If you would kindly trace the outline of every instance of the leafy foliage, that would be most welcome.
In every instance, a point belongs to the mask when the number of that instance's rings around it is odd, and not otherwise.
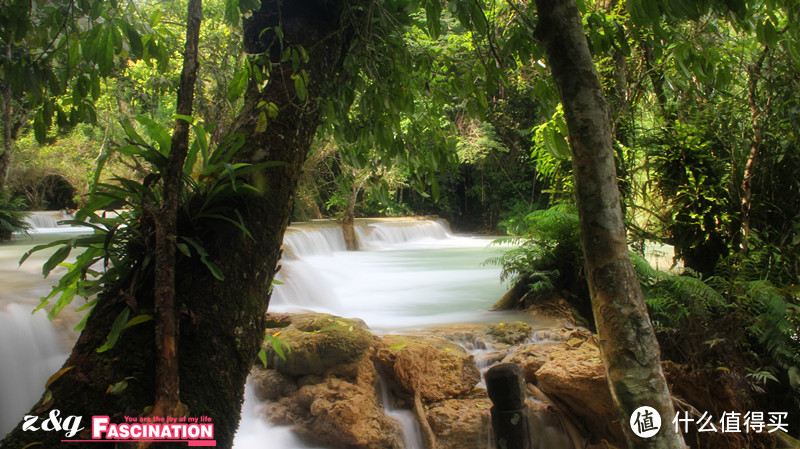
[[[9,198],[7,194],[4,192],[0,194],[0,241],[9,240],[14,232],[26,232],[30,229],[30,225],[24,219],[27,214],[23,211],[27,208],[24,200],[20,198],[13,199]]]
[[[547,294],[564,289],[585,292],[586,284],[583,272],[582,253],[579,237],[578,217],[572,206],[558,205],[548,209],[535,211],[527,215],[524,220],[524,234],[520,244],[499,257],[488,259],[487,263],[501,265],[501,280],[510,280],[515,284],[519,282],[527,283],[531,291],[540,294]],[[583,301],[588,301],[588,296],[584,295]]]
[[[139,165],[145,164],[151,169],[141,182],[117,177],[110,183],[97,182],[108,153],[99,159],[92,196],[88,203],[76,213],[76,218],[61,223],[90,228],[92,234],[52,242],[34,247],[21,258],[21,264],[34,252],[53,247],[59,247],[42,267],[45,277],[60,264],[68,269],[48,296],[44,297],[36,310],[52,305],[47,315],[52,319],[77,296],[84,297],[88,302],[77,310],[92,309],[98,300],[100,292],[108,293],[125,284],[130,288],[121,294],[133,296],[152,282],[154,233],[152,217],[160,201],[160,190],[157,183],[165,166],[170,145],[169,133],[166,128],[149,119],[137,118],[147,136],[140,135],[131,122],[124,125],[129,144],[112,151],[133,159]],[[191,229],[198,229],[206,223],[217,221],[229,222],[245,235],[252,237],[237,213],[231,211],[231,199],[259,193],[258,189],[242,180],[244,175],[275,164],[269,162],[256,165],[229,163],[231,157],[242,144],[242,136],[233,136],[213,151],[209,150],[206,129],[196,124],[194,131],[195,137],[184,167],[182,194],[178,220],[184,233],[177,236],[176,247],[186,258],[197,257],[216,279],[225,279],[222,269],[208,259],[208,252],[191,234]],[[131,309],[127,307],[118,315],[105,344],[97,351],[102,352],[112,348],[123,329],[148,320],[150,315],[140,314],[130,318]],[[64,262],[74,248],[81,251],[74,263]],[[118,212],[106,212],[102,209],[111,205],[121,207]],[[82,329],[88,317],[88,312],[76,329]]]

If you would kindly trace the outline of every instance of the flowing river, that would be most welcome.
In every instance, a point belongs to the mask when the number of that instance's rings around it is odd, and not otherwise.
[[[506,321],[531,318],[518,313],[486,311],[508,288],[499,281],[499,268],[483,263],[486,259],[500,255],[505,248],[491,244],[492,238],[451,234],[445,223],[438,221],[398,221],[373,220],[358,222],[356,228],[361,251],[346,252],[340,228],[328,222],[292,225],[284,239],[284,253],[269,311],[283,312],[316,311],[363,319],[375,334],[404,332],[443,324]],[[37,254],[19,268],[16,261],[33,245],[76,234],[76,230],[53,227],[58,217],[42,213],[31,219],[38,230],[30,236],[18,236],[13,242],[0,245],[0,354],[3,362],[0,366],[0,437],[10,431],[41,395],[46,379],[60,367],[77,335],[71,329],[81,317],[69,311],[51,324],[42,311],[32,316],[30,312],[56,281],[58,272],[43,280],[40,271],[47,254]],[[234,445],[236,449],[261,448],[266,440],[275,448],[304,448],[287,427],[273,426],[259,418],[259,404],[247,391],[241,424]],[[422,447],[412,423],[401,411],[386,410],[405,424],[407,448]]]

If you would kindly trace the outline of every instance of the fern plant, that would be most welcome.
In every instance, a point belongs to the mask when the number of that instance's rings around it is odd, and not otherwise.
[[[579,226],[578,217],[574,209],[567,205],[558,205],[547,209],[535,211],[525,216],[525,236],[511,240],[516,246],[499,257],[487,259],[486,263],[501,266],[501,280],[513,283],[526,282],[531,291],[541,294],[563,289],[572,290],[583,287],[585,283],[582,273],[583,262],[579,236]],[[500,239],[498,243],[510,241],[508,239]]]
[[[797,286],[778,288],[771,280],[758,278],[769,275],[770,269],[763,264],[775,259],[768,249],[750,252],[747,257],[730,258],[718,266],[718,276],[703,278],[691,270],[685,269],[679,274],[672,274],[652,268],[645,258],[634,252],[630,253],[632,264],[641,284],[651,318],[656,327],[667,330],[682,330],[698,340],[693,348],[711,348],[724,341],[741,351],[768,356],[767,364],[773,364],[783,368],[800,367],[800,309]],[[501,278],[516,283],[525,282],[528,291],[542,296],[565,289],[573,291],[587,283],[582,271],[583,261],[579,238],[578,218],[571,206],[559,205],[546,210],[535,211],[525,217],[526,235],[511,240],[519,245],[500,256],[486,261],[501,266]],[[762,361],[751,356],[750,361],[754,367],[762,367]]]
[[[6,240],[10,240],[14,232],[28,232],[32,227],[24,220],[27,214],[24,212],[26,205],[22,198],[11,199],[7,193],[0,193],[0,242]]]
[[[149,167],[149,172],[141,182],[117,177],[108,182],[99,182],[100,173],[111,152],[102,155],[99,159],[90,198],[86,205],[77,212],[74,220],[66,220],[61,223],[86,227],[91,233],[34,247],[21,258],[21,264],[34,252],[53,247],[59,247],[43,266],[43,275],[47,276],[58,266],[65,266],[67,271],[35,310],[51,306],[48,316],[52,319],[77,296],[85,297],[87,302],[77,310],[91,310],[99,299],[97,295],[102,290],[124,285],[127,290],[121,293],[132,296],[152,278],[154,235],[152,217],[161,202],[158,182],[166,164],[171,142],[168,130],[153,120],[138,119],[146,133],[146,138],[140,135],[131,123],[124,123],[128,144],[112,151],[136,160],[137,165]],[[237,210],[231,206],[230,197],[258,193],[259,189],[243,181],[246,174],[273,164],[269,162],[257,165],[230,163],[233,155],[243,143],[243,136],[230,136],[213,151],[209,151],[206,127],[193,126],[194,138],[184,168],[181,201],[178,221],[187,224],[186,229],[198,229],[202,221],[215,220],[231,223],[245,235],[252,238]],[[223,271],[209,259],[209,255],[201,243],[187,233],[176,237],[176,247],[184,257],[198,257],[213,276],[221,280],[225,277]],[[143,313],[131,318],[131,309],[127,306],[116,319],[104,345],[98,351],[110,350],[122,329],[150,320],[151,316]],[[124,204],[119,214],[104,212],[102,208],[119,203]],[[73,250],[81,251],[73,263],[64,262]],[[75,329],[82,330],[88,317],[88,312]]]

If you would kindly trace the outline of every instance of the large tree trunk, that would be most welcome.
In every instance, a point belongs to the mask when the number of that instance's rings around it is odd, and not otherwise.
[[[269,287],[277,268],[283,234],[291,216],[291,204],[300,170],[321,117],[316,99],[342,83],[339,72],[350,43],[352,18],[342,12],[343,4],[321,0],[263,1],[261,9],[244,22],[245,46],[248,52],[268,52],[275,64],[270,71],[269,81],[263,89],[253,84],[234,128],[247,139],[235,157],[238,162],[256,163],[270,161],[282,163],[251,175],[250,183],[264,189],[262,195],[251,195],[230,201],[230,207],[236,208],[254,239],[245,236],[233,225],[214,219],[193,230],[179,223],[180,232],[191,235],[201,243],[226,276],[224,282],[215,279],[197,257],[181,259],[175,276],[176,303],[180,311],[179,356],[180,396],[189,416],[209,416],[213,422],[218,448],[230,447],[238,424],[245,380],[262,342],[265,324],[264,315],[269,302]],[[82,436],[86,436],[91,415],[109,415],[117,423],[125,416],[146,415],[145,408],[152,405],[155,389],[154,361],[155,361],[153,321],[124,329],[114,349],[100,354],[95,350],[102,345],[115,317],[129,303],[139,312],[153,313],[152,279],[139,280],[139,292],[134,299],[125,294],[130,285],[115,286],[104,292],[64,367],[72,367],[51,384],[48,391],[29,413],[43,417],[56,408],[64,415],[84,416]],[[42,442],[42,447],[75,449],[76,444],[62,443],[64,432],[22,431],[21,423],[0,444],[0,448],[20,448],[34,442]],[[296,96],[291,62],[280,63],[280,54],[288,45],[301,45],[309,52],[309,62],[300,66],[309,73],[308,101],[302,101]],[[261,102],[274,103],[280,112],[270,121],[265,132],[256,132]],[[128,387],[120,394],[106,393],[109,386],[126,379]],[[272,30],[281,24],[285,46],[264,44],[277,41]],[[185,448],[187,443],[159,443],[158,448]],[[112,444],[98,443],[91,447],[108,447]]]
[[[558,86],[568,125],[581,230],[581,237],[593,307],[603,359],[612,396],[630,448],[684,448],[681,435],[673,431],[671,424],[675,414],[670,395],[660,364],[660,350],[649,320],[639,284],[629,259],[625,230],[621,212],[614,163],[608,109],[587,43],[579,12],[573,0],[537,0],[539,18],[537,35],[544,45],[549,67]],[[662,430],[647,440],[636,436],[628,422],[639,406],[650,406],[657,410],[662,420]]]

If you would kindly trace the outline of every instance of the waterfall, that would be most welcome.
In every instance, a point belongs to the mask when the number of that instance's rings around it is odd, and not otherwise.
[[[360,249],[367,250],[383,249],[391,245],[410,242],[416,242],[422,240],[440,240],[452,237],[445,224],[441,221],[426,220],[420,221],[380,222],[357,225],[355,227]]]
[[[443,323],[492,321],[501,315],[486,310],[506,289],[498,280],[499,268],[480,265],[486,258],[498,255],[502,249],[487,246],[491,238],[454,236],[440,221],[402,221],[358,220],[356,227],[364,251],[346,251],[340,225],[318,223],[293,225],[284,237],[284,255],[277,278],[284,283],[275,287],[269,310],[307,309],[363,318],[375,332],[419,328]],[[0,293],[0,396],[0,436],[12,429],[41,395],[47,378],[56,371],[66,357],[62,346],[67,338],[59,335],[43,314],[30,315],[38,296],[46,294],[53,279],[43,281],[36,273],[47,258],[45,253],[35,254],[20,270],[15,266],[19,256],[31,246],[58,238],[67,229],[54,229],[57,220],[72,218],[48,212],[34,214],[30,221],[42,231],[3,246],[0,250],[0,281],[5,287]],[[269,446],[291,448],[305,448],[287,427],[271,425],[263,420],[257,401],[248,392],[243,409],[243,419],[235,444],[236,449]],[[387,413],[402,423],[407,448],[424,448],[415,417],[411,412],[396,408],[387,391],[384,400]]]
[[[245,398],[242,408],[242,417],[232,445],[234,449],[261,449],[268,447],[294,449],[311,448],[301,442],[299,438],[292,432],[290,426],[277,426],[268,424],[262,416],[263,405],[259,404],[252,391],[249,379],[245,389]]]
[[[340,226],[334,224],[310,227],[306,226],[290,227],[284,236],[283,242],[284,246],[285,254],[295,258],[299,258],[316,255],[330,255],[336,251],[345,251],[346,249],[343,233]]]
[[[384,407],[384,413],[388,416],[396,420],[400,423],[405,449],[425,449],[425,445],[419,424],[415,416],[410,410],[399,408],[395,405],[395,401],[390,391],[387,383],[382,373],[379,373],[378,380],[379,380],[380,396],[381,401]]]
[[[32,306],[12,303],[0,308],[0,385],[0,396],[2,403],[0,410],[0,439],[15,427],[21,418],[40,397],[43,392],[46,381],[63,363],[67,355],[62,352],[59,339],[53,327],[43,313],[31,314]]]
[[[59,225],[58,222],[62,220],[70,220],[75,218],[73,216],[63,211],[34,211],[29,213],[25,220],[36,231],[41,232],[50,231],[54,229],[58,229],[69,228],[70,226]]]

